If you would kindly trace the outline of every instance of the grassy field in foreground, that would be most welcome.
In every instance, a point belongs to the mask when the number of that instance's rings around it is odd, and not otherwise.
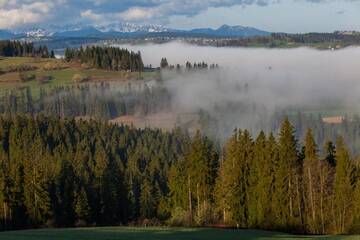
[[[0,233],[0,239],[3,240],[82,240],[166,240],[241,240],[264,240],[279,239],[284,240],[291,239],[304,240],[308,239],[343,240],[355,240],[360,239],[360,236],[339,236],[333,237],[323,236],[319,237],[303,236],[297,236],[273,232],[250,230],[237,230],[215,229],[208,229],[204,228],[194,229],[170,228],[137,228],[115,227],[109,227],[105,228],[90,228],[68,229],[54,229],[32,230],[5,232]]]

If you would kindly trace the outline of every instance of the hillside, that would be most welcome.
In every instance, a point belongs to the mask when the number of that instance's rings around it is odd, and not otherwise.
[[[246,37],[265,36],[269,36],[270,34],[269,32],[250,27],[236,26],[223,25],[217,29],[206,28],[202,29],[194,29],[189,31],[190,33],[197,34],[203,34],[207,36],[222,37]]]
[[[16,89],[21,89],[26,87],[30,87],[33,89],[39,89],[40,87],[44,89],[60,86],[82,83],[101,82],[106,82],[108,81],[120,83],[127,83],[128,80],[134,80],[138,79],[151,78],[156,76],[156,72],[140,73],[121,71],[112,71],[90,68],[74,63],[69,63],[59,59],[45,59],[21,57],[10,58],[2,57],[0,60],[0,93],[7,90]],[[76,75],[82,76],[83,79],[74,79]]]

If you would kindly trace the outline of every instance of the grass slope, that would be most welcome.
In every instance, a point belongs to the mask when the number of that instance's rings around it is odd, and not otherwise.
[[[337,240],[356,240],[360,239],[360,236],[343,236],[329,237],[325,236],[319,237],[289,235],[275,232],[260,231],[254,230],[236,230],[214,229],[199,228],[199,229],[165,228],[138,228],[116,227],[107,227],[105,228],[90,228],[68,229],[54,229],[32,230],[5,232],[0,233],[0,239],[3,240],[65,240],[145,240],[226,240],[267,240],[278,239],[285,240],[289,239],[306,240],[312,239]]]
[[[0,57],[0,70],[4,70],[5,74],[0,74],[0,93],[11,89],[29,87],[36,93],[39,91],[40,87],[44,89],[52,88],[56,86],[64,86],[74,84],[73,77],[76,73],[88,77],[92,80],[89,82],[103,82],[108,81],[123,82],[128,80],[154,78],[158,74],[155,72],[145,72],[140,74],[136,72],[114,71],[110,71],[98,69],[89,69],[83,68],[77,64],[70,64],[58,59],[40,59],[21,57]],[[36,67],[36,70],[25,71],[26,73],[35,75],[36,76],[50,76],[51,80],[45,83],[39,83],[36,79],[29,81],[23,83],[20,79],[19,72],[16,71],[12,72],[7,72],[6,69],[13,67],[18,67],[23,65]],[[60,69],[52,70],[47,70],[46,66],[50,64],[62,67]]]

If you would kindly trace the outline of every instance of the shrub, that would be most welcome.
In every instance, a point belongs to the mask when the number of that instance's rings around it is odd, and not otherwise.
[[[168,223],[170,226],[183,227],[190,226],[190,215],[189,211],[187,211],[179,207],[177,207],[172,213],[172,215]]]
[[[48,82],[52,80],[52,76],[37,76],[36,79],[39,83],[39,84],[43,84]]]
[[[34,80],[36,78],[35,74],[31,74],[26,72],[19,72],[19,77],[21,81],[22,82],[26,82]]]
[[[43,69],[47,71],[54,70],[60,70],[66,68],[61,64],[57,62],[54,61],[46,63],[43,67]]]
[[[79,83],[87,81],[89,79],[88,76],[81,74],[75,74],[72,79],[74,82]]]
[[[23,64],[22,65],[14,66],[10,66],[4,69],[4,72],[21,72],[32,71],[37,69],[37,67],[29,65]]]
[[[145,219],[138,221],[138,224],[137,225],[141,227],[157,227],[162,226],[161,220],[160,222],[158,219],[154,218],[152,219]]]
[[[91,69],[91,66],[89,64],[83,63],[81,64],[81,68],[86,69]]]
[[[215,217],[212,210],[214,206],[213,206],[210,204],[205,202],[203,206],[202,204],[198,210],[197,209],[197,213],[195,216],[195,220],[198,226],[205,226],[210,224],[216,222]]]
[[[75,224],[76,227],[84,227],[88,226],[88,225],[85,220],[77,220]]]
[[[44,224],[42,227],[45,228],[54,228],[56,226],[56,222],[54,218],[50,218],[52,219],[48,219]]]

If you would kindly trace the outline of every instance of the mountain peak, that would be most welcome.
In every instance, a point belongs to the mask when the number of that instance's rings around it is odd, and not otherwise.
[[[249,29],[249,27],[245,27],[240,25],[232,26],[226,24],[222,25],[219,29],[218,27],[218,30],[230,30],[237,31],[242,30]]]
[[[226,24],[225,24],[221,26],[217,29],[226,29],[234,27]]]
[[[99,26],[80,24],[70,24],[61,26],[55,25],[42,26],[38,28],[34,27],[26,29],[18,29],[12,32],[7,32],[3,31],[0,35],[0,38],[4,39],[8,39],[14,36],[24,36],[28,38],[57,37],[80,37],[84,38],[89,37],[108,37],[106,38],[128,36],[126,37],[160,33],[176,34],[181,37],[181,33],[187,36],[222,37],[241,37],[264,36],[270,35],[270,33],[265,31],[259,30],[255,28],[239,26],[232,26],[225,24],[217,29],[207,28],[203,28],[188,30],[179,30],[167,28],[160,25],[153,24],[141,25],[123,22],[117,22],[106,25]]]

